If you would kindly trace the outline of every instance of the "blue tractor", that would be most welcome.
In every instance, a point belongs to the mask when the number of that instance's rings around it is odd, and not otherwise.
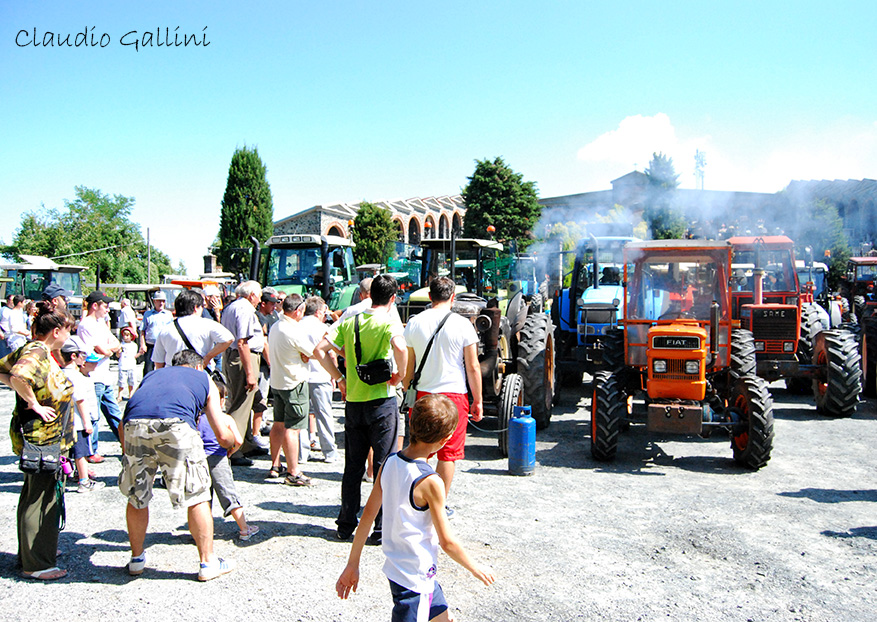
[[[622,334],[616,329],[624,298],[622,249],[626,243],[638,240],[630,236],[596,236],[591,233],[589,239],[581,243],[577,249],[569,286],[555,296],[551,311],[553,324],[557,327],[555,335],[557,382],[565,386],[576,386],[582,383],[584,371],[591,375],[604,366],[604,353],[607,340],[616,339]]]

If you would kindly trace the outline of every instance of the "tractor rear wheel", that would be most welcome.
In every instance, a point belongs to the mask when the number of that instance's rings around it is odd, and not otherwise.
[[[513,415],[514,406],[523,406],[523,382],[521,376],[517,374],[509,374],[504,377],[502,387],[499,405],[498,444],[501,455],[504,457],[508,457],[508,430],[510,421]]]
[[[877,396],[877,317],[865,317],[862,334],[861,355],[861,368],[862,374],[863,394],[867,397],[873,397]]]
[[[766,381],[762,378],[746,376],[738,378],[732,390],[729,406],[739,418],[732,429],[731,444],[735,461],[755,471],[766,465],[770,458],[774,433],[773,403]]]
[[[732,331],[731,344],[731,373],[734,378],[756,375],[756,353],[753,333],[751,331],[742,329],[736,329]]]
[[[592,457],[599,461],[609,461],[615,459],[621,425],[627,403],[616,373],[605,371],[599,371],[594,375],[591,411],[591,435],[590,448]]]
[[[853,299],[853,310],[857,323],[861,324],[862,320],[865,310],[866,305],[864,296],[860,295],[855,295]]]
[[[853,335],[844,331],[821,331],[814,341],[812,363],[823,368],[823,373],[811,382],[818,412],[829,417],[849,417],[855,412],[862,386],[861,358]]]
[[[553,327],[549,315],[543,314],[529,314],[521,330],[518,347],[517,370],[523,379],[525,403],[531,406],[532,415],[536,422],[537,429],[543,429],[549,426],[555,388],[554,383],[555,379],[554,366],[555,360]]]
[[[816,310],[811,304],[802,305],[800,337],[797,348],[796,357],[800,364],[809,364],[812,358],[813,344],[815,337],[823,328]],[[794,393],[805,394],[811,390],[812,382],[806,378],[786,378],[786,388]]]

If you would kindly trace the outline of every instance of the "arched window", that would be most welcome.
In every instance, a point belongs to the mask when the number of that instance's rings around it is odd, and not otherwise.
[[[345,237],[343,232],[337,225],[333,225],[328,231],[328,235],[343,237]]]
[[[447,217],[445,214],[441,214],[439,221],[439,230],[438,237],[441,239],[445,239],[449,238],[449,222]]]
[[[455,231],[458,236],[462,233],[462,219],[458,213],[454,213],[453,218],[453,231]]]
[[[412,217],[409,222],[408,231],[408,243],[414,245],[419,245],[421,238],[420,227],[419,223],[416,218],[417,217]]]
[[[396,227],[397,235],[397,241],[404,243],[405,239],[404,226],[402,221],[396,218],[394,221]]]
[[[424,238],[429,239],[435,238],[437,233],[436,228],[434,217],[430,215],[426,219],[424,226]]]

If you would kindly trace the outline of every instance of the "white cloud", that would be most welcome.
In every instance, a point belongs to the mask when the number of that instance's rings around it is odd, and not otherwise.
[[[792,180],[809,179],[860,179],[877,177],[877,122],[846,119],[824,124],[820,129],[809,129],[783,139],[772,138],[774,146],[762,145],[746,136],[735,137],[732,133],[720,141],[709,135],[688,135],[684,128],[677,129],[665,112],[651,116],[634,115],[623,119],[616,128],[601,135],[578,151],[578,160],[589,164],[585,180],[593,189],[610,187],[608,181],[635,169],[641,171],[646,168],[653,152],[662,152],[672,158],[682,188],[695,188],[694,155],[698,149],[706,154],[705,185],[705,189],[763,192],[777,192]]]

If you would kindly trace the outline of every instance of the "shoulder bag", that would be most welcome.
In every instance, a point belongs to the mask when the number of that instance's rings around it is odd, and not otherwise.
[[[355,353],[358,364],[355,369],[357,375],[362,382],[369,385],[377,385],[389,381],[392,376],[392,366],[389,360],[385,359],[379,359],[365,364],[361,363],[362,357],[359,326],[359,318],[361,314],[355,315],[354,330]]]
[[[213,370],[206,370],[208,374],[215,383],[220,383],[225,386],[228,384],[226,378],[218,368],[215,365]],[[203,358],[204,355],[195,349],[179,325],[179,319],[175,319],[173,323],[176,329],[184,342],[186,347],[196,352]]]

